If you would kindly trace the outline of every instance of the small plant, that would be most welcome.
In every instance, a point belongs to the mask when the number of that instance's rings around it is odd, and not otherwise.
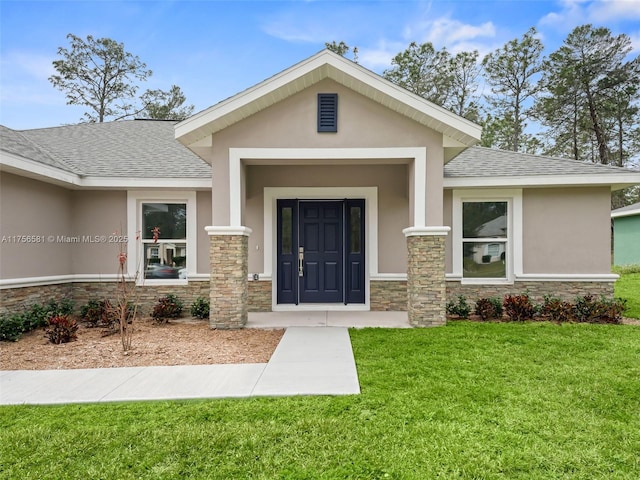
[[[154,307],[151,315],[154,320],[159,323],[166,323],[168,319],[181,317],[183,308],[183,304],[174,294],[170,294],[163,297],[159,298],[157,303]]]
[[[25,325],[24,316],[20,314],[14,314],[12,315],[3,315],[0,319],[0,341],[17,341],[25,331]]]
[[[498,319],[502,317],[503,308],[502,307],[502,302],[497,298],[482,298],[477,301],[475,305],[475,309],[474,313],[479,316],[484,321],[491,319]]]
[[[65,298],[60,301],[51,298],[46,304],[33,304],[27,308],[24,312],[8,315],[3,315],[0,319],[0,341],[16,341],[25,333],[48,325],[48,320],[57,315],[69,315],[73,312],[74,303],[71,299]]]
[[[51,343],[57,344],[66,343],[77,339],[77,335],[76,334],[78,327],[76,320],[66,315],[56,315],[49,319],[48,324],[49,325],[45,333]]]
[[[529,296],[526,294],[521,295],[506,295],[503,300],[503,305],[505,313],[511,321],[525,321],[530,320],[533,318],[535,311],[534,307],[530,300]]]
[[[457,302],[452,300],[448,302],[446,308],[446,312],[448,315],[457,316],[460,318],[467,318],[471,312],[471,308],[467,301],[465,296],[459,295],[457,298]]]
[[[552,321],[559,323],[571,322],[575,320],[575,306],[568,302],[562,300],[558,298],[545,295],[544,298],[544,302],[540,309],[540,314]]]
[[[210,306],[210,301],[203,297],[199,297],[191,304],[190,312],[192,316],[201,319],[205,319],[209,318]]]
[[[622,299],[608,299],[603,296],[598,300],[592,295],[584,295],[576,298],[574,310],[577,321],[585,323],[621,323],[623,314],[626,308],[626,300]]]

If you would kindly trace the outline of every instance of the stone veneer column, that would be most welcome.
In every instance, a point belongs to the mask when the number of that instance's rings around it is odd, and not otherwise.
[[[223,329],[236,329],[244,327],[247,321],[248,311],[248,238],[252,231],[249,227],[240,227],[212,226],[206,228],[210,238],[210,270],[211,274],[210,289],[210,328]]]
[[[412,326],[420,327],[442,325],[446,324],[446,294],[445,271],[445,238],[449,231],[450,227],[412,227],[402,230],[407,239],[408,255],[407,284],[408,312],[409,321]]]

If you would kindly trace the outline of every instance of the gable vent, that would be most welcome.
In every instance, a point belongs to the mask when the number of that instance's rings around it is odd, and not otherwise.
[[[330,94],[326,93],[320,93],[318,96],[318,123],[317,132],[337,132],[337,111],[338,95],[334,93]]]

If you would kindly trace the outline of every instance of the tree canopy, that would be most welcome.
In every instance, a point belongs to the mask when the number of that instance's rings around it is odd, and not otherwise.
[[[65,93],[68,104],[87,107],[88,111],[84,113],[83,121],[94,122],[103,122],[108,119],[117,120],[138,115],[143,112],[150,118],[167,119],[182,119],[192,113],[193,106],[180,107],[186,100],[179,87],[174,85],[168,92],[160,90],[147,90],[137,99],[139,83],[145,81],[152,75],[152,71],[136,56],[126,51],[123,44],[108,38],[95,38],[89,35],[84,39],[70,33],[67,37],[70,43],[70,48],[60,47],[57,53],[61,58],[52,63],[57,73],[48,78],[52,85]]]

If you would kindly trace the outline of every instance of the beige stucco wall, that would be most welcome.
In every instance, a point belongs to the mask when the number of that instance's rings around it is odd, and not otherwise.
[[[6,237],[0,245],[0,278],[19,278],[64,275],[71,274],[71,259],[72,245],[58,240],[58,236],[71,236],[72,215],[71,210],[72,195],[70,191],[53,185],[3,172],[0,176],[0,237]],[[35,243],[30,243],[23,239],[14,239],[15,236],[30,236]],[[41,241],[37,242],[39,236]]]
[[[249,239],[249,273],[259,273],[263,271],[264,259],[264,228],[263,221],[264,197],[263,188],[268,187],[378,187],[378,268],[380,273],[399,273],[406,272],[407,261],[406,240],[401,230],[409,225],[407,186],[407,164],[388,165],[308,166],[265,166],[251,165],[247,167],[246,225],[254,230]]]
[[[432,208],[427,216],[429,224],[441,225],[441,193],[443,156],[442,135],[390,110],[383,106],[366,98],[331,80],[327,79],[260,112],[215,134],[210,154],[205,156],[212,164],[214,173],[213,180],[213,225],[229,225],[229,182],[228,153],[230,147],[275,148],[341,148],[426,147],[428,160],[427,173],[427,191],[423,192]],[[338,133],[317,133],[317,93],[338,93]]]
[[[523,269],[525,274],[541,273],[550,274],[600,274],[609,272],[611,263],[610,252],[610,190],[606,187],[577,188],[561,188],[527,189],[523,190]]]
[[[452,212],[453,210],[453,191],[449,189],[444,191],[443,198],[443,225],[451,228],[452,230],[453,224]],[[452,273],[453,270],[452,233],[451,229],[445,239],[445,273]]]
[[[71,192],[72,205],[71,212],[72,235],[82,238],[79,243],[71,245],[71,269],[73,274],[107,274],[112,275],[118,273],[118,261],[117,257],[120,246],[118,239],[118,235],[126,235],[127,225],[127,212],[126,207],[127,195],[125,191],[105,191],[84,190]],[[88,238],[95,239],[95,237],[103,237],[94,242],[89,242]],[[123,246],[126,252],[126,241]]]
[[[211,225],[212,212],[211,191],[196,191],[197,219],[197,273],[202,274],[210,274],[210,264],[209,257],[210,243],[209,236],[204,227]]]

